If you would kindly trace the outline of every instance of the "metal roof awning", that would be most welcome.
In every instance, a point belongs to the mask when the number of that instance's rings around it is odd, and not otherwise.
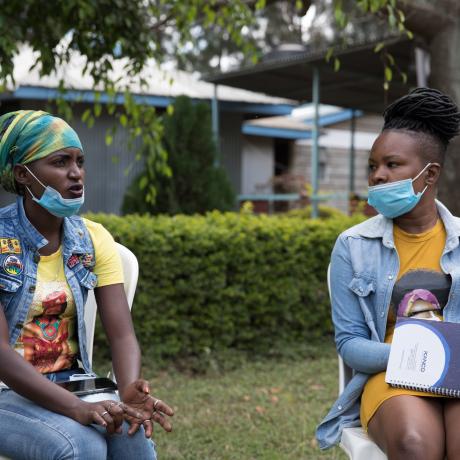
[[[393,69],[393,78],[388,92],[384,91],[384,65],[379,54],[374,52],[377,42],[351,46],[334,54],[340,59],[340,68],[336,73],[331,62],[325,62],[326,50],[302,51],[285,57],[263,61],[256,65],[207,77],[206,81],[264,93],[268,95],[310,102],[313,98],[313,68],[318,69],[320,78],[320,99],[322,103],[371,112],[381,113],[388,103],[406,94],[416,84],[415,47],[414,40],[398,37],[385,40],[387,50],[393,57],[398,68],[407,75],[407,83],[403,83],[402,79],[397,70]]]
[[[294,109],[290,115],[269,117],[253,119],[244,122],[242,128],[242,133],[248,135],[275,137],[294,140],[299,139],[312,139],[312,134],[314,121],[312,116],[302,116],[302,111],[308,113],[311,106],[304,106],[306,110],[301,107]],[[318,126],[322,127],[350,120],[353,117],[361,117],[363,112],[331,106],[320,105],[319,112]]]
[[[311,138],[312,125],[288,116],[277,116],[275,117],[261,118],[253,120],[247,121],[242,125],[242,134],[261,136],[283,138],[288,139],[307,139]]]

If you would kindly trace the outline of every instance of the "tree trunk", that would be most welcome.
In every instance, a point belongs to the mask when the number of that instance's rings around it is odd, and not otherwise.
[[[430,44],[431,64],[431,68],[430,85],[450,95],[460,107],[460,19],[456,16],[440,31],[434,36]],[[444,171],[440,182],[438,195],[441,201],[450,209],[453,214],[460,216],[460,135],[457,138],[453,139],[447,151]]]

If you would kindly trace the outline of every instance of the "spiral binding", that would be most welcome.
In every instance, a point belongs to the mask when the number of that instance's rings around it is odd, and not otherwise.
[[[408,390],[421,391],[435,394],[448,397],[456,398],[460,398],[460,390],[457,390],[439,387],[428,387],[430,386],[424,387],[420,386],[416,387],[417,386],[410,385],[405,382],[401,381],[391,381],[391,385],[396,387]]]

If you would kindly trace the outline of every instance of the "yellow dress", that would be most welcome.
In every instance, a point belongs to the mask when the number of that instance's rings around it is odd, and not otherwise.
[[[450,276],[443,273],[440,266],[440,260],[445,245],[446,233],[442,221],[438,220],[435,226],[428,231],[420,234],[410,234],[405,232],[398,227],[394,225],[394,239],[400,262],[400,270],[394,287],[389,309],[385,339],[385,343],[391,343],[395,324],[397,316],[412,316],[434,320],[442,320],[442,309],[447,302],[451,283]],[[372,376],[366,384],[361,399],[360,417],[363,428],[367,429],[370,420],[382,403],[393,396],[402,395],[414,395],[426,397],[437,397],[428,393],[390,387],[385,381],[385,371]]]

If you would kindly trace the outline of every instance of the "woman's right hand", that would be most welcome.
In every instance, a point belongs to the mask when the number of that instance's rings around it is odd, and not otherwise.
[[[91,403],[80,400],[80,404],[75,411],[74,419],[84,425],[97,424],[106,428],[108,434],[121,433],[123,420],[125,415],[138,419],[142,424],[142,414],[137,410],[121,402],[115,402],[111,400],[105,400]]]

